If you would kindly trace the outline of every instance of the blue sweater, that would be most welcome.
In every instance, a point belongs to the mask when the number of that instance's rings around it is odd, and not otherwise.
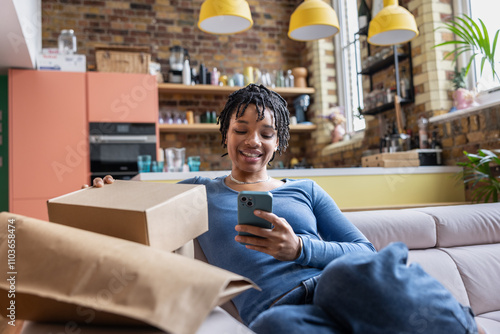
[[[249,278],[260,287],[262,291],[251,289],[232,299],[243,321],[248,324],[260,313],[268,308],[273,301],[298,285],[304,280],[320,274],[322,269],[331,261],[346,253],[358,251],[375,251],[374,247],[354,225],[347,220],[330,196],[312,180],[304,179],[298,180],[284,179],[285,184],[272,190],[273,198],[273,211],[277,216],[285,218],[303,242],[302,252],[295,261],[280,261],[267,254],[247,249],[233,239],[237,233],[234,228],[237,223],[237,192],[226,185],[222,176],[214,179],[198,177],[185,180],[179,183],[198,184],[205,184],[207,193],[209,224],[209,230],[198,238],[201,247],[209,263],[216,266]]]

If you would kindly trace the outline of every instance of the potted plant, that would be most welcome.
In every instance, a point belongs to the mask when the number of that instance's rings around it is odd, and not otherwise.
[[[476,202],[484,201],[486,203],[490,201],[497,202],[499,201],[500,188],[500,174],[498,171],[500,167],[500,158],[492,151],[484,149],[479,149],[477,154],[474,154],[464,151],[464,153],[467,158],[467,162],[458,162],[457,165],[464,167],[463,171],[458,174],[459,179],[463,180],[464,184],[472,184],[472,200]]]
[[[444,27],[440,27],[437,29],[445,29],[451,32],[456,36],[455,40],[443,42],[434,46],[435,47],[450,45],[456,45],[455,49],[445,54],[445,59],[454,54],[453,62],[455,63],[458,57],[465,52],[470,52],[471,55],[465,68],[464,76],[468,76],[467,75],[473,62],[476,57],[480,57],[481,61],[480,74],[482,75],[485,63],[491,67],[493,79],[500,83],[500,79],[495,67],[495,57],[496,47],[500,29],[496,31],[494,38],[490,42],[490,35],[482,20],[478,18],[479,24],[467,15],[463,15],[463,17],[458,17],[446,23]]]

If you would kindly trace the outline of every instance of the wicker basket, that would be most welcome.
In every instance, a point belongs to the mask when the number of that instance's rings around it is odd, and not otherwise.
[[[115,46],[103,46],[95,46],[97,71],[104,72],[140,73],[149,73],[149,66],[151,59],[148,47],[137,47]]]

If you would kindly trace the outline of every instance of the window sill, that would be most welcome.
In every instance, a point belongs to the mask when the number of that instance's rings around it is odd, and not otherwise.
[[[361,147],[364,137],[364,131],[360,131],[352,136],[351,139],[331,144],[322,149],[321,155],[326,156],[347,151],[356,149]]]
[[[433,117],[429,118],[429,123],[437,124],[447,122],[464,117],[471,116],[479,113],[488,108],[500,105],[500,99],[496,99],[486,103],[476,106],[456,111]]]

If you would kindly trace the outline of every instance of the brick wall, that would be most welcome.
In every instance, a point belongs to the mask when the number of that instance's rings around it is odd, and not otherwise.
[[[202,63],[209,69],[215,68],[227,75],[242,73],[245,66],[252,66],[266,71],[290,69],[299,66],[307,66],[306,43],[293,41],[287,37],[289,18],[292,12],[301,1],[297,0],[249,0],[254,26],[246,32],[230,36],[223,36],[206,34],[197,28],[197,23],[202,0],[53,0],[42,0],[42,44],[44,48],[57,47],[57,39],[61,29],[74,29],[78,44],[78,53],[86,55],[89,69],[95,69],[95,55],[94,48],[96,44],[105,44],[139,46],[147,46],[151,48],[152,60],[160,63],[165,80],[168,79],[170,47],[180,45],[188,49],[192,67],[198,67]],[[187,155],[201,155],[207,169],[229,169],[228,159],[221,158],[219,133],[212,135],[198,134],[168,135],[160,140],[161,147],[189,147]],[[174,95],[160,94],[160,110],[178,110],[182,112],[190,110],[200,114],[208,110],[221,111],[227,96],[189,95]],[[291,142],[299,146],[293,149],[299,158],[305,155],[307,141],[301,133],[292,136]],[[288,165],[291,154],[291,148],[283,158]],[[289,105],[293,105],[293,100],[289,99]]]
[[[436,30],[447,19],[453,15],[453,9],[450,1],[414,0],[408,0],[398,2],[410,11],[415,17],[419,31],[419,36],[411,42],[411,49],[415,102],[401,107],[406,120],[405,127],[414,133],[418,133],[417,121],[421,117],[428,118],[445,113],[452,107],[451,95],[451,81],[453,70],[453,65],[451,59],[443,60],[444,55],[450,48],[431,48],[435,44],[454,38],[444,30]],[[499,147],[498,135],[494,135],[496,123],[492,121],[488,128],[481,129],[479,119],[495,120],[496,111],[492,110],[446,124],[444,130],[442,125],[438,125],[436,129],[445,149],[444,156],[444,162],[448,165],[454,165],[463,157],[462,150],[468,147],[472,152],[480,147]],[[394,110],[389,110],[376,116],[370,116],[366,117],[367,124],[362,147],[337,152],[317,159],[319,167],[340,167],[361,166],[361,155],[366,151],[378,150],[380,138],[379,127],[381,119],[390,125],[395,119]],[[374,79],[374,85],[393,76],[393,68],[389,67],[386,71],[379,73]],[[374,54],[374,47],[366,44],[365,39],[361,38],[362,58],[367,56],[366,48],[371,47]],[[369,90],[366,79],[363,87],[366,94]],[[435,126],[431,126],[429,130],[433,131]]]

